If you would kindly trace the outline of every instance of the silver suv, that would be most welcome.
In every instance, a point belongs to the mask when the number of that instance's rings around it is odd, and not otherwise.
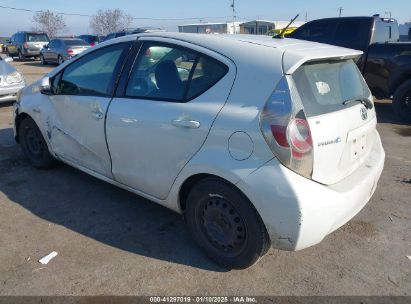
[[[18,57],[20,61],[24,61],[27,57],[31,57],[38,58],[40,55],[40,51],[45,45],[49,43],[49,38],[47,34],[43,32],[36,32],[23,31],[15,33],[11,38],[8,45],[6,51],[7,55],[11,57]]]

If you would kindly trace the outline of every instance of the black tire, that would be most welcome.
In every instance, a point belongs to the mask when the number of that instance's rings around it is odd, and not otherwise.
[[[237,189],[222,180],[215,178],[209,178],[201,181],[193,187],[188,196],[186,206],[185,219],[189,230],[196,241],[209,257],[219,265],[227,269],[244,269],[249,267],[258,261],[268,250],[270,246],[270,240],[265,227],[259,215],[248,199]]]
[[[13,57],[11,56],[10,55],[9,50],[6,48],[6,56],[8,57]]]
[[[26,118],[21,121],[19,128],[19,138],[22,149],[24,154],[29,160],[33,167],[40,169],[51,169],[57,165],[57,161],[50,153],[47,145],[44,139],[40,130],[34,121],[30,118]]]
[[[63,60],[62,56],[59,55],[58,58],[58,65],[60,65],[64,63],[64,58]]]
[[[18,50],[18,55],[19,61],[20,61],[24,62],[26,59],[24,55],[22,54],[21,50]]]
[[[40,60],[42,65],[47,65],[48,64],[46,60],[45,62],[44,56],[42,53],[40,56]]]
[[[392,102],[394,112],[400,117],[405,120],[409,122],[411,122],[411,79],[407,81],[406,81],[397,88],[394,94],[393,99],[393,104]]]

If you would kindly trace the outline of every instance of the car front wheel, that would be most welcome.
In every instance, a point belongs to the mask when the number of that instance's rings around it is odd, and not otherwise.
[[[47,61],[45,61],[44,56],[42,53],[40,56],[40,60],[42,65],[47,65]]]
[[[25,61],[25,57],[22,53],[20,49],[18,52],[18,57],[20,61]]]
[[[22,149],[24,154],[30,162],[35,168],[42,169],[49,169],[55,166],[57,163],[56,159],[49,153],[48,147],[44,139],[40,130],[36,124],[31,118],[27,117],[21,121],[19,128],[19,137]]]
[[[187,206],[185,216],[188,227],[192,235],[199,245],[211,259],[221,266],[228,269],[244,269],[256,263],[268,250],[270,246],[270,241],[265,227],[259,215],[247,198],[237,189],[222,180],[215,178],[209,178],[200,182],[193,187],[188,196],[186,204]]]
[[[63,62],[64,64],[64,58],[63,60],[62,56],[58,56],[58,63],[60,66]]]

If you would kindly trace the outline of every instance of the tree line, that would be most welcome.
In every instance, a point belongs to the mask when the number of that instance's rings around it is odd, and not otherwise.
[[[98,10],[96,14],[91,17],[90,21],[90,25],[95,35],[104,36],[110,33],[119,31],[129,27],[132,23],[133,19],[130,15],[119,9],[109,9],[105,10]],[[49,37],[57,37],[58,35],[67,31],[67,27],[66,22],[63,16],[48,10],[44,11],[38,12],[33,16],[33,22],[35,25],[33,29],[39,31],[43,31],[47,33]]]

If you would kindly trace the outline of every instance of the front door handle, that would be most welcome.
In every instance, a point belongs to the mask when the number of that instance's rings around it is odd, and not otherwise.
[[[192,120],[182,120],[176,119],[178,120],[173,120],[172,124],[177,127],[181,127],[194,129],[198,129],[200,126],[201,125],[200,122]]]
[[[93,119],[94,117],[96,120],[100,120],[103,119],[103,113],[99,112],[92,112]]]

